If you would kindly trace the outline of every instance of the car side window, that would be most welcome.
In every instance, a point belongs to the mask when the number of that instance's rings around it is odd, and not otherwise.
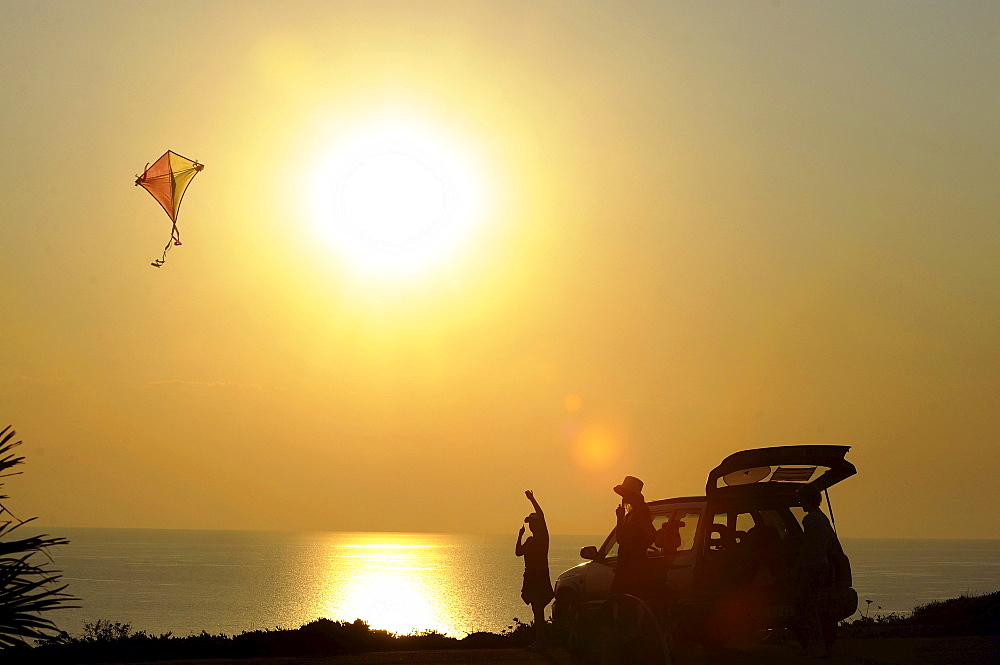
[[[696,511],[682,511],[678,510],[675,516],[682,524],[679,529],[679,533],[681,538],[681,544],[677,551],[681,552],[693,550],[698,525],[700,518],[700,512]]]
[[[706,540],[707,549],[711,551],[725,551],[731,549],[733,542],[733,533],[729,527],[729,517],[728,513],[716,513],[709,528]]]
[[[693,550],[701,515],[699,510],[672,510],[653,516],[652,520],[654,528],[657,532],[657,537],[653,544],[648,550],[648,554],[667,554],[687,552]],[[613,531],[605,541],[601,549],[603,559],[617,558],[618,544]],[[664,527],[673,520],[678,525],[674,527],[680,540],[675,537],[669,539],[664,533]],[[726,516],[722,513],[722,523],[726,524]],[[673,550],[674,544],[678,546]]]
[[[665,513],[654,515],[652,519],[653,527],[657,534],[653,543],[649,546],[648,551],[651,554],[661,554],[665,552],[663,548],[664,544],[664,540],[663,536],[665,527],[669,522],[673,514],[673,510]]]
[[[755,520],[752,514],[745,512],[737,513],[736,520],[734,537],[737,544],[741,544],[745,542],[747,533],[752,530],[755,525]]]
[[[659,530],[673,515],[673,511],[669,511],[665,513],[653,516],[653,525],[656,530]]]

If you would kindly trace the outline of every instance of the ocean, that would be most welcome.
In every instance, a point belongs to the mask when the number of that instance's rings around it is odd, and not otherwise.
[[[513,555],[515,536],[394,533],[330,533],[54,528],[45,531],[71,539],[70,545],[52,549],[54,564],[82,607],[50,613],[61,629],[79,635],[85,623],[103,619],[129,623],[134,630],[181,635],[201,632],[234,634],[253,629],[296,628],[319,617],[352,621],[360,617],[374,627],[398,633],[433,630],[459,638],[476,631],[497,632],[512,624],[515,617],[530,622],[531,611],[519,598],[523,561]],[[907,613],[916,605],[966,594],[1000,590],[1000,540],[929,540],[843,539],[843,547],[851,559],[862,611]],[[552,536],[550,547],[551,577],[580,562],[579,551],[583,545],[599,545],[604,536]]]

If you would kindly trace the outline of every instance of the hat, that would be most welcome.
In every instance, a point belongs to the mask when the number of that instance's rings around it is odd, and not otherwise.
[[[524,522],[527,523],[537,520],[541,517],[540,516],[537,512],[533,512],[524,518]]]
[[[643,480],[630,476],[626,476],[620,485],[614,487],[615,492],[623,496],[637,496],[642,497]]]

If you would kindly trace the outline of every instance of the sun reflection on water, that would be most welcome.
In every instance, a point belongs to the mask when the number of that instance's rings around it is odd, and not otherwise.
[[[455,608],[449,598],[450,581],[447,577],[443,548],[438,537],[415,534],[352,534],[345,540],[342,533],[341,538],[330,542],[326,554],[326,571],[321,582],[323,588],[317,599],[316,615],[335,620],[353,620],[361,617],[373,627],[401,634],[433,629],[449,632],[455,624]]]

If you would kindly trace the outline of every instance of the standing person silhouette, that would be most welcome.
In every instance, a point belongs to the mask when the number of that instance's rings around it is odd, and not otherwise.
[[[618,545],[617,567],[611,589],[613,593],[622,593],[640,597],[647,596],[650,575],[647,551],[655,539],[656,531],[652,523],[651,514],[642,494],[643,482],[637,478],[627,475],[622,483],[614,487],[614,491],[621,496],[621,503],[616,509],[617,524],[616,531],[616,538]]]
[[[809,657],[821,658],[830,656],[828,642],[832,646],[834,635],[824,636],[821,617],[820,596],[823,588],[831,583],[831,564],[828,554],[837,538],[828,519],[821,509],[821,492],[812,486],[806,485],[796,491],[799,504],[806,512],[802,520],[803,534],[801,549],[799,553],[796,582],[797,590],[796,607],[797,631]]]
[[[518,535],[515,553],[519,557],[523,556],[525,567],[521,592],[521,599],[531,607],[534,619],[535,631],[535,640],[533,646],[537,648],[543,646],[543,634],[545,622],[544,609],[554,596],[550,578],[547,558],[549,546],[549,536],[543,511],[535,499],[531,490],[526,490],[525,495],[535,510],[524,519],[532,534],[522,542],[526,527],[521,526]]]

